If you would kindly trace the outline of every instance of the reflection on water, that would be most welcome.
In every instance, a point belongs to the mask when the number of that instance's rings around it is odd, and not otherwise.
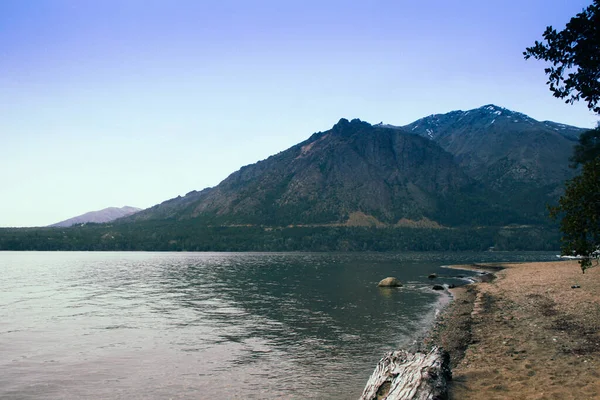
[[[439,268],[444,264],[483,261],[553,259],[553,253],[489,253],[481,254],[449,253],[366,254],[296,253],[84,253],[0,252],[0,398],[49,399],[109,398],[146,399],[179,398],[357,398],[374,365],[384,352],[409,344],[426,328],[425,321],[432,316],[439,295],[430,290],[427,275],[435,271],[443,282],[458,283],[454,271]],[[396,276],[407,284],[401,289],[382,290],[375,285],[385,276]]]

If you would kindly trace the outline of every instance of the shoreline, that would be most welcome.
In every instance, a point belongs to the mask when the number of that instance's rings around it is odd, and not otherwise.
[[[600,398],[600,269],[590,269],[583,275],[576,261],[552,261],[547,262],[499,263],[479,263],[463,265],[443,266],[447,268],[480,272],[473,278],[476,282],[450,289],[451,301],[439,314],[423,344],[427,349],[438,344],[450,354],[453,377],[450,387],[450,399],[510,399],[514,398],[543,399],[585,399]],[[572,284],[581,286],[573,289]]]

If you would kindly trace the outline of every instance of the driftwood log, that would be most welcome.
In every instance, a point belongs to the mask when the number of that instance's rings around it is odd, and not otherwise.
[[[389,353],[380,360],[366,385],[360,400],[406,400],[410,399],[427,400],[443,400],[448,398],[448,391],[447,384],[451,379],[450,362],[448,353],[435,346],[429,353],[412,353],[401,350]]]

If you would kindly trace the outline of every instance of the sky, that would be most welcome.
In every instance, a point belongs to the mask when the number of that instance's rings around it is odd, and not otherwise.
[[[598,120],[583,103],[571,105],[553,97],[547,86],[543,62],[523,59],[522,51],[539,39],[548,24],[561,30],[571,17],[592,3],[588,0],[505,0],[501,2],[474,0],[363,0],[245,0],[1,0],[0,5],[0,227],[45,226],[92,210],[125,205],[146,208],[190,191],[214,186],[240,167],[257,162],[305,140],[314,132],[327,130],[341,118],[359,118],[368,122],[402,125],[431,114],[475,108],[492,103],[539,119],[592,128]]]

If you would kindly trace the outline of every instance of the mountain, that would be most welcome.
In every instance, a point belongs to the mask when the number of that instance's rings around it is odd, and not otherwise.
[[[111,207],[96,211],[89,212],[63,221],[50,225],[50,227],[69,227],[77,224],[88,223],[104,223],[113,221],[119,218],[125,217],[141,211],[141,209],[135,207],[125,206],[121,208]]]
[[[562,182],[572,174],[568,167],[568,159],[571,155],[573,146],[584,129],[568,126],[547,121],[539,122],[523,114],[493,105],[487,105],[471,111],[455,111],[445,114],[432,115],[418,120],[401,128],[430,139],[452,154],[469,175],[479,180],[483,180],[494,186],[502,187],[505,180],[531,183],[539,185],[550,183]]]
[[[82,224],[67,229],[39,228],[0,229],[0,250],[281,251],[399,251],[488,250],[553,250],[559,247],[559,227],[547,217],[546,204],[555,203],[562,192],[565,180],[575,174],[568,166],[573,146],[584,129],[547,121],[537,121],[523,114],[492,105],[487,105],[473,110],[431,115],[404,126],[372,125],[363,121],[342,119],[329,130],[315,133],[306,140],[266,159],[243,167],[214,187],[191,192],[107,224]]]
[[[263,161],[242,168],[231,175],[215,188],[189,193],[184,197],[173,199],[135,215],[132,220],[170,218],[179,219],[200,218],[211,223],[228,224],[255,224],[277,226],[316,224],[345,224],[358,225],[397,224],[402,218],[417,219],[434,215],[438,201],[468,186],[472,182],[456,163],[451,155],[429,140],[397,130],[379,128],[362,121],[341,119],[331,130],[314,134],[308,140]]]
[[[418,120],[401,128],[431,140],[453,155],[466,174],[502,195],[501,201],[507,206],[514,209],[518,208],[529,215],[543,213],[545,204],[554,202],[562,192],[563,184],[566,179],[573,177],[574,171],[568,167],[574,144],[584,129],[548,121],[539,122],[523,114],[493,105],[487,105],[476,109],[467,111],[455,111],[445,114],[432,115]]]
[[[257,225],[266,226],[402,226],[439,227],[444,226],[524,224],[545,222],[545,204],[557,200],[565,180],[573,175],[567,164],[572,148],[583,129],[546,121],[539,122],[523,114],[492,105],[487,105],[474,110],[453,112],[429,116],[402,127],[387,125],[371,125],[357,119],[350,121],[342,119],[328,131],[315,133],[307,140],[267,159],[244,167],[232,174],[217,186],[170,200],[138,213],[123,221],[174,220],[196,220],[201,223],[217,226]]]

